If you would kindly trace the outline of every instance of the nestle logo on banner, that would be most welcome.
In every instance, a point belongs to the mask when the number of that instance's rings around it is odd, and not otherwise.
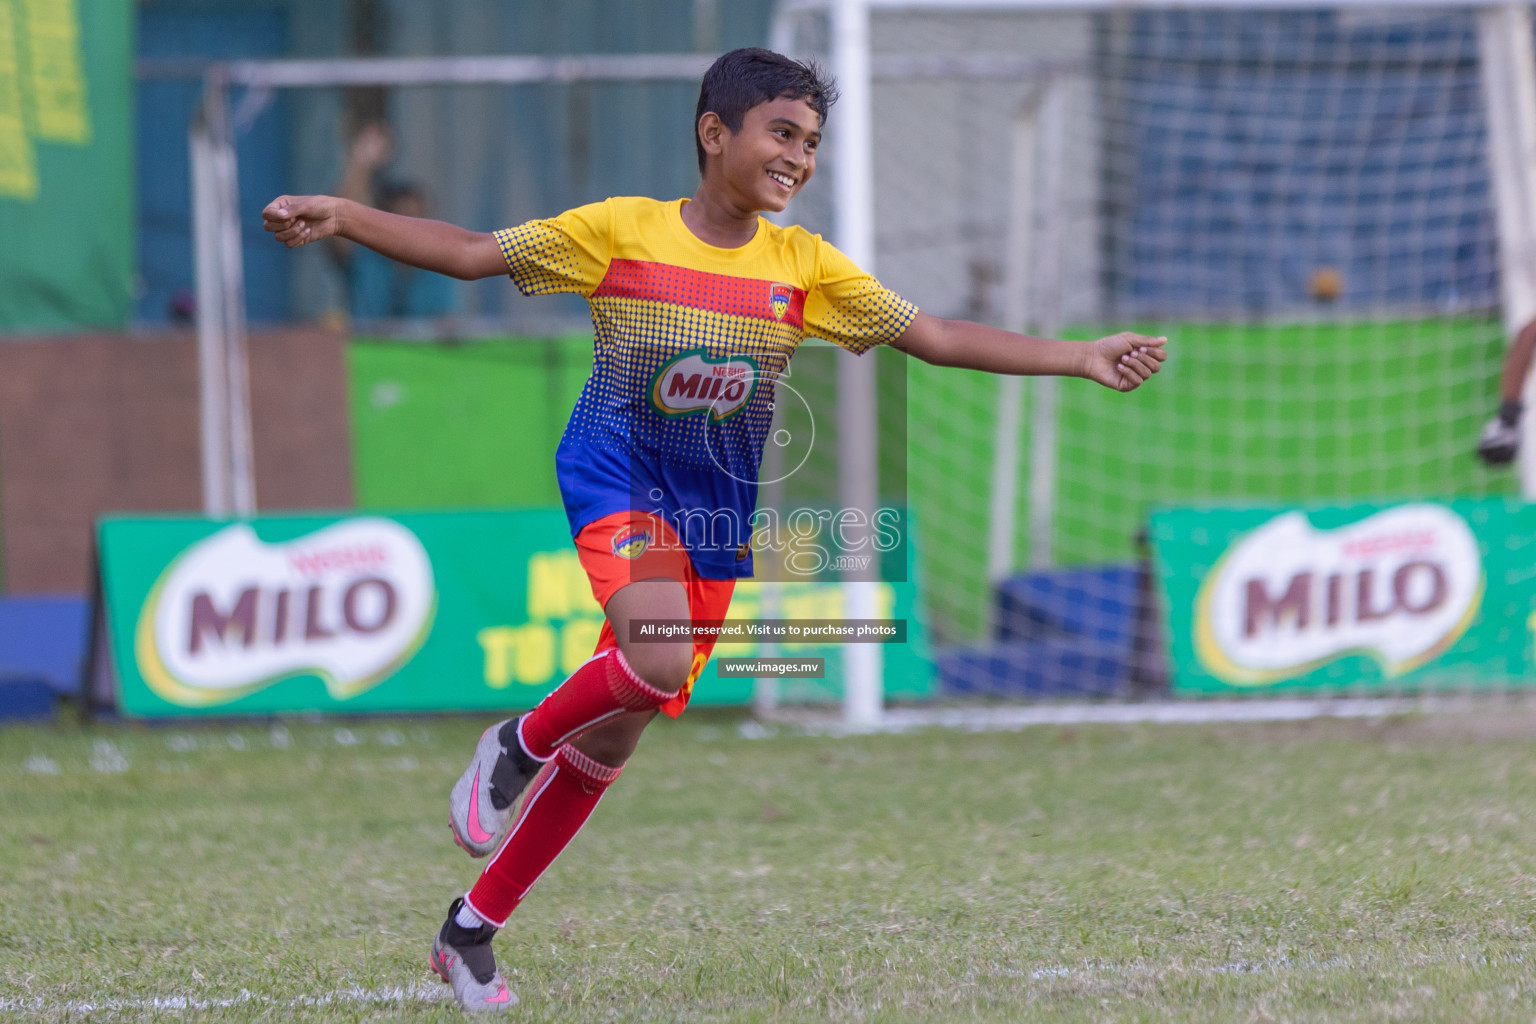
[[[346,700],[376,684],[410,658],[430,630],[436,603],[433,573],[426,551],[413,533],[391,519],[361,518],[342,522],[286,543],[264,543],[247,524],[232,525],[188,548],[166,569],[142,608],[135,637],[136,657],[148,685],[164,700],[197,708],[231,701],[285,678],[303,674],[320,676],[333,699]]]
[[[1396,507],[1334,530],[1316,530],[1301,511],[1284,513],[1241,538],[1228,549],[1204,581],[1196,601],[1196,654],[1211,673],[1229,683],[1255,685],[1296,677],[1348,653],[1373,656],[1387,676],[1401,674],[1430,661],[1452,645],[1468,628],[1480,605],[1485,583],[1478,542],[1463,519],[1443,505],[1424,503]]]

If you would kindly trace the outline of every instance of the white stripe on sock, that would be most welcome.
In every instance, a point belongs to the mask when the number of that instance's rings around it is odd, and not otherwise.
[[[525,715],[518,718],[515,730],[516,739],[520,748],[525,755],[542,764],[548,762],[553,756],[553,754],[547,757],[538,757],[530,752],[523,735],[523,725],[527,716]]]
[[[628,713],[628,709],[620,708],[605,713],[590,721],[579,725],[557,740],[553,745],[556,751],[568,743],[577,736],[591,728],[609,719]]]
[[[482,874],[489,872],[494,864],[498,861],[510,843],[511,839],[518,833],[542,794],[554,780],[559,771],[558,764],[547,773],[540,787],[526,795],[522,806],[512,828],[502,841],[500,846],[487,864]],[[505,927],[505,919],[499,923],[482,915],[479,915],[497,928]]]
[[[464,902],[455,916],[455,923],[460,927],[471,930],[477,929],[486,923],[482,917],[476,913],[468,902],[468,893],[466,893]]]

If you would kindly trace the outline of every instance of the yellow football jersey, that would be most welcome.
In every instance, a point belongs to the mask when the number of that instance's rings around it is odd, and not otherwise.
[[[772,416],[775,385],[798,345],[809,334],[858,353],[900,337],[917,313],[915,306],[887,290],[821,237],[797,227],[781,228],[761,218],[752,241],[733,250],[711,246],[693,234],[680,217],[684,202],[617,197],[496,233],[511,277],[525,295],[576,293],[588,298],[595,329],[593,369],[565,431],[557,456],[557,471],[572,531],[613,512],[638,509],[661,515],[676,526],[700,574],[711,579],[751,574],[750,558],[741,557],[756,499],[757,470]],[[692,529],[703,513],[709,529]]]

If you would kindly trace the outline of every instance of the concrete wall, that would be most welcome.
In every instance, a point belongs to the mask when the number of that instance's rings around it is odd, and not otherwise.
[[[190,332],[143,337],[114,335],[7,341],[0,345],[0,532],[5,590],[14,593],[89,591],[94,520],[106,512],[197,512],[201,504],[196,344]],[[347,508],[353,504],[343,336],[310,328],[257,334],[250,339],[252,392],[258,498],[262,509]]]

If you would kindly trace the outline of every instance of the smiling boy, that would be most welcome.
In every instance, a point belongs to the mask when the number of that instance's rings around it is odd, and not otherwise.
[[[691,199],[614,198],[492,234],[398,216],[326,196],[280,196],[263,211],[266,228],[290,248],[337,235],[413,266],[468,280],[508,274],[525,295],[579,292],[592,306],[595,363],[557,450],[557,472],[578,555],[607,618],[595,654],[534,710],[487,728],[450,798],[450,823],[457,842],[475,857],[494,853],[474,887],[453,905],[431,948],[431,963],[467,1011],[499,1011],[517,1002],[495,966],[490,940],[591,814],[658,711],[680,715],[711,652],[712,641],[635,642],[627,631],[632,619],[723,619],[736,578],[753,574],[748,528],[756,502],[757,471],[772,416],[774,386],[800,342],[809,334],[859,354],[885,343],[932,364],[1015,374],[1081,376],[1120,391],[1131,391],[1156,372],[1165,356],[1164,339],[1121,334],[1086,343],[1046,340],[920,313],[815,234],[773,225],[759,214],[780,211],[811,180],[834,88],[820,70],[763,49],[742,49],[720,56],[703,79],[695,123],[701,183]],[[515,821],[512,804],[526,790]]]

